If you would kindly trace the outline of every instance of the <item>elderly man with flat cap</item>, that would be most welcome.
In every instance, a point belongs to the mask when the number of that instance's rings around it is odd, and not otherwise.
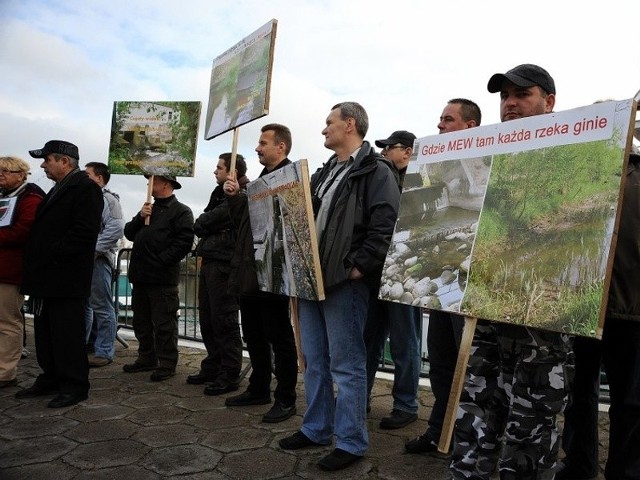
[[[364,336],[367,353],[367,385],[368,411],[370,407],[370,399],[376,372],[383,354],[385,341],[389,336],[391,356],[394,362],[394,378],[392,390],[393,403],[390,415],[382,418],[380,424],[381,429],[399,429],[417,420],[418,403],[417,398],[421,362],[420,343],[422,316],[420,308],[398,303],[378,300],[378,287],[372,289]],[[376,146],[382,149],[381,154],[388,162],[401,190],[416,136],[411,132],[400,130],[392,133],[388,138],[375,141]]]
[[[125,237],[133,243],[128,273],[132,288],[133,329],[139,343],[138,357],[134,362],[123,366],[124,372],[131,373],[154,371],[149,378],[153,381],[162,381],[174,376],[178,358],[178,329],[177,314],[179,307],[178,287],[180,262],[191,250],[194,238],[193,215],[189,207],[179,202],[174,194],[174,190],[181,189],[181,184],[172,175],[156,175],[151,178],[153,203],[146,202],[138,213],[124,226]]]
[[[450,471],[454,479],[490,479],[498,467],[501,479],[553,479],[559,447],[556,416],[563,412],[568,400],[568,387],[573,371],[573,358],[569,335],[507,323],[479,322],[476,328],[454,431],[455,440]],[[531,64],[522,64],[506,72],[493,75],[488,82],[489,93],[500,93],[500,117],[503,122],[552,112],[555,102],[555,81],[544,68]]]
[[[33,298],[35,343],[38,363],[43,370],[32,386],[17,393],[16,398],[31,398],[58,393],[47,405],[51,408],[68,407],[88,398],[89,387],[84,314],[86,301],[90,293],[95,246],[100,229],[103,200],[101,189],[78,167],[79,155],[77,146],[65,141],[51,140],[43,148],[29,152],[32,157],[44,159],[41,165],[47,177],[56,182],[38,207],[25,250],[24,276],[22,292]]]

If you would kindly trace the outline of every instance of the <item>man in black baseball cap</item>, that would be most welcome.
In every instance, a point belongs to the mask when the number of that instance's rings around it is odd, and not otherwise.
[[[72,157],[79,161],[79,156],[78,147],[70,142],[58,140],[50,140],[40,149],[34,150],[30,150],[29,153],[33,158],[46,158],[50,154],[58,154]]]
[[[554,94],[556,93],[554,80],[544,68],[533,64],[522,64],[511,69],[504,74],[498,73],[494,74],[490,79],[488,83],[488,89],[490,93],[495,93],[500,91],[504,81],[507,80],[516,85],[522,87],[538,86],[542,88],[549,94]]]
[[[386,339],[389,338],[395,368],[392,393],[393,401],[391,414],[381,419],[380,425],[381,429],[395,429],[402,428],[417,420],[418,405],[417,396],[421,360],[419,343],[422,318],[420,307],[384,301],[377,299],[377,287],[372,293],[364,333],[364,337],[367,354],[367,388],[368,408],[370,408],[371,394],[375,379],[375,375],[382,356]],[[401,191],[405,175],[416,137],[413,133],[403,130],[393,132],[387,139],[376,140],[375,145],[383,149],[381,153],[392,165],[397,174],[398,186]]]
[[[500,109],[501,121],[505,121],[553,112],[556,91],[554,81],[550,74],[542,67],[532,64],[521,64],[504,73],[496,73],[490,79],[487,85],[488,91],[492,93],[500,92]]]
[[[383,149],[390,149],[390,147],[400,143],[404,147],[412,148],[416,137],[413,133],[403,130],[398,131],[394,131],[387,139],[377,140],[375,142],[376,146]]]
[[[449,472],[454,480],[473,478],[488,479],[493,476],[497,467],[501,478],[554,478],[559,447],[557,424],[557,416],[563,412],[568,400],[569,381],[573,366],[572,342],[567,334],[507,323],[481,321],[476,327],[454,428],[454,444]],[[490,93],[500,92],[500,115],[503,122],[552,112],[555,102],[555,84],[548,72],[537,65],[522,64],[503,74],[494,74],[486,85]]]
[[[86,350],[85,305],[91,290],[92,276],[97,238],[100,231],[104,202],[101,188],[78,167],[78,147],[66,141],[50,140],[41,149],[28,151],[32,157],[43,159],[40,166],[48,178],[55,182],[39,206],[27,240],[24,258],[24,275],[21,292],[29,295],[34,304],[34,327],[38,363],[42,371],[31,386],[17,392],[15,398],[24,399],[57,394],[47,405],[50,409],[68,407],[87,399],[90,386],[88,360]]]

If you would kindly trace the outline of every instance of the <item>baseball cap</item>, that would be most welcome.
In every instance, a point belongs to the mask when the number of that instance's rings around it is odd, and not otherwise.
[[[155,177],[159,177],[163,178],[171,183],[174,189],[175,190],[180,189],[182,188],[181,184],[177,181],[175,176],[167,174],[162,174],[164,175],[155,175]],[[148,179],[152,176],[150,175],[145,173],[144,177]]]
[[[503,74],[499,73],[494,74],[490,79],[487,86],[489,92],[494,93],[499,92],[505,79],[520,87],[524,87],[539,86],[549,94],[555,94],[556,92],[554,80],[548,72],[543,68],[537,65],[531,64],[523,64],[515,67]]]
[[[42,148],[35,150],[30,150],[29,153],[33,158],[46,158],[50,154],[60,154],[75,158],[75,159],[79,160],[79,154],[78,147],[70,142],[58,140],[49,140]]]
[[[384,148],[385,146],[392,145],[399,143],[405,146],[409,147],[413,147],[416,137],[413,133],[403,130],[393,132],[387,139],[376,140],[375,143],[379,148]]]

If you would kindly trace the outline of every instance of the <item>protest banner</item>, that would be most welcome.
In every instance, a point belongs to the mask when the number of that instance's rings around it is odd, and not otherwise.
[[[212,67],[209,101],[206,117],[205,139],[209,140],[217,136],[268,114],[270,95],[269,97],[277,24],[277,20],[273,19],[214,59]]]
[[[311,300],[324,300],[324,291],[320,267],[318,246],[310,194],[310,185],[307,160],[300,160],[291,164],[273,171],[251,182],[247,186],[249,213],[255,251],[256,270],[260,289],[268,292]]]
[[[201,102],[127,101],[114,101],[108,164],[112,174],[124,174],[169,175],[193,177],[195,170],[195,161]]]
[[[379,298],[482,318],[586,336],[600,337],[604,314],[624,170],[627,162],[635,113],[634,100],[597,103],[591,106],[417,139],[407,176],[418,176],[417,187],[405,189],[402,193],[398,219],[382,278]]]

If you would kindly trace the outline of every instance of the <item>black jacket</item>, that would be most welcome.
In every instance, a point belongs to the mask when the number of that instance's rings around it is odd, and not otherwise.
[[[237,229],[232,221],[226,196],[223,191],[222,185],[218,185],[212,192],[209,203],[202,214],[197,218],[194,224],[194,231],[199,240],[196,249],[196,254],[201,257],[205,263],[209,261],[230,262],[237,243]],[[240,187],[244,188],[249,181],[246,176],[239,179]]]
[[[607,309],[607,319],[619,319],[640,321],[640,155],[631,154],[626,174],[617,241],[614,257],[612,277],[610,285]]]
[[[355,266],[364,276],[364,280],[371,286],[379,286],[380,275],[387,253],[397,217],[400,193],[397,181],[387,161],[375,152],[369,143],[365,141],[348,173],[337,186],[329,207],[328,220],[319,242],[319,250],[325,290],[329,290],[347,281],[350,270]],[[330,171],[334,155],[325,165],[314,174],[311,180],[311,191],[315,192],[316,186],[321,184]]]
[[[40,298],[50,297],[85,298],[90,295],[95,246],[100,229],[103,206],[103,196],[100,187],[83,172],[78,170],[69,174],[60,184],[50,190],[38,207],[35,220],[31,228],[25,251],[24,276],[22,292]]]
[[[255,254],[246,191],[242,191],[238,194],[228,198],[231,215],[238,231],[238,241],[231,262],[231,272],[229,280],[229,292],[236,295],[268,297],[275,294],[260,291],[257,279],[255,263]],[[293,163],[286,157],[272,171],[282,168]],[[262,177],[270,173],[265,168],[258,177]]]
[[[155,200],[149,225],[145,225],[144,220],[138,213],[124,228],[125,237],[133,242],[128,273],[129,279],[132,283],[140,283],[160,285],[177,285],[179,280],[179,263],[191,250],[194,237],[192,212],[188,207],[177,200],[174,194],[169,197]]]

